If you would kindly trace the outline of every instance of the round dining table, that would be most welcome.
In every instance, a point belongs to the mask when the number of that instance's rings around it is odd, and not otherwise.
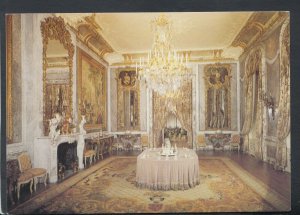
[[[165,156],[161,155],[161,148],[151,148],[142,152],[137,158],[136,181],[136,185],[140,188],[147,188],[155,190],[185,190],[194,187],[200,183],[199,162],[197,154],[193,150],[185,148],[178,148],[176,155],[169,156]]]

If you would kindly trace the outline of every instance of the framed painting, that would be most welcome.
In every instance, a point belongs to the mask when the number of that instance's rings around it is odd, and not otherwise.
[[[82,116],[85,116],[86,120],[85,128],[87,131],[96,130],[107,130],[107,103],[106,80],[107,80],[106,73],[106,68],[82,50],[78,48],[77,69],[77,78],[78,110],[78,120],[82,120]]]
[[[205,66],[204,71],[205,69],[206,99],[206,128],[214,130],[221,129],[231,129],[231,118],[230,114],[231,112],[230,108],[231,94],[230,82],[231,76],[231,68],[230,64],[210,64]]]

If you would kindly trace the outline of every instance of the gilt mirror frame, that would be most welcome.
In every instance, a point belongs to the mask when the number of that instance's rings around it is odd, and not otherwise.
[[[216,63],[214,64],[209,64],[204,67],[205,90],[206,111],[205,112],[206,115],[205,120],[205,125],[206,129],[211,130],[230,130],[231,128],[231,77],[232,69],[230,64]],[[211,117],[208,117],[212,109],[210,108],[211,104],[211,99],[208,94],[211,89],[218,90],[225,90],[227,96],[223,98],[226,100],[226,109],[224,114],[227,119],[226,126],[222,127],[219,126],[215,127],[211,127],[209,122],[210,118]]]
[[[136,75],[136,70],[133,68],[121,68],[116,71],[117,90],[117,129],[118,131],[131,130],[140,130],[140,83]],[[124,105],[122,101],[122,96],[124,91],[133,91],[136,93],[137,97],[137,102],[134,103],[136,116],[136,120],[137,120],[136,124],[133,128],[129,129],[125,127],[124,111]],[[124,72],[126,74],[125,75],[130,73],[135,75],[134,76],[132,80],[131,77],[133,75],[130,75],[130,81],[128,84],[124,83],[124,78],[120,78]]]
[[[47,58],[47,52],[48,44],[50,40],[58,40],[68,52],[68,57],[69,79],[68,85],[69,87],[69,99],[68,97],[70,115],[72,116],[73,112],[72,101],[72,94],[73,96],[72,90],[73,82],[72,84],[73,74],[73,67],[74,45],[72,44],[71,35],[67,29],[64,21],[62,17],[47,17],[41,23],[40,30],[41,28],[43,47],[43,54],[42,52],[43,58],[43,116],[44,134],[46,135],[48,132],[48,120],[53,116],[46,116],[46,87],[47,75],[46,77],[48,65]]]

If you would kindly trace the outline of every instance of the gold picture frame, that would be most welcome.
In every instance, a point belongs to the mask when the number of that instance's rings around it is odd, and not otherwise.
[[[231,129],[231,77],[232,69],[230,64],[225,64],[218,63],[214,64],[209,64],[204,67],[205,90],[206,112],[205,123],[206,129],[211,130],[227,129]],[[211,91],[213,91],[213,94],[218,94],[214,97],[224,98],[222,100],[223,105],[221,105],[218,103],[214,104],[213,97]],[[222,111],[220,106],[225,106],[224,107],[224,111],[222,108]],[[217,111],[220,109],[221,111]]]
[[[83,115],[85,115],[87,123],[85,124],[85,128],[87,131],[98,130],[107,130],[107,71],[105,67],[79,48],[77,48],[77,86],[78,88],[77,92],[78,104],[78,120],[80,121]]]

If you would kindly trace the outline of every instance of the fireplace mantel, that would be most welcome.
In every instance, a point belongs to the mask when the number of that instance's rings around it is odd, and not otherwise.
[[[68,142],[69,143],[73,143],[77,140],[77,152],[79,165],[79,169],[83,169],[83,156],[79,155],[83,155],[84,145],[84,139],[85,139],[84,135],[78,133],[76,134],[64,135],[60,135],[56,140],[52,140],[51,138],[47,136],[41,137],[36,138],[34,142],[34,161],[33,163],[34,167],[39,167],[47,169],[47,171],[49,175],[49,181],[50,183],[54,183],[58,181],[57,174],[57,152],[58,146],[62,143]]]
[[[49,182],[54,183],[58,181],[57,170],[57,150],[59,145],[66,142],[71,143],[77,142],[77,146],[78,166],[79,170],[84,168],[83,161],[83,153],[85,144],[85,140],[88,139],[99,137],[99,132],[91,132],[93,133],[83,134],[77,133],[66,135],[60,135],[56,140],[52,140],[50,137],[46,136],[36,138],[34,142],[34,153],[33,166],[47,169],[49,176]],[[100,138],[107,138],[113,135],[105,135]]]

